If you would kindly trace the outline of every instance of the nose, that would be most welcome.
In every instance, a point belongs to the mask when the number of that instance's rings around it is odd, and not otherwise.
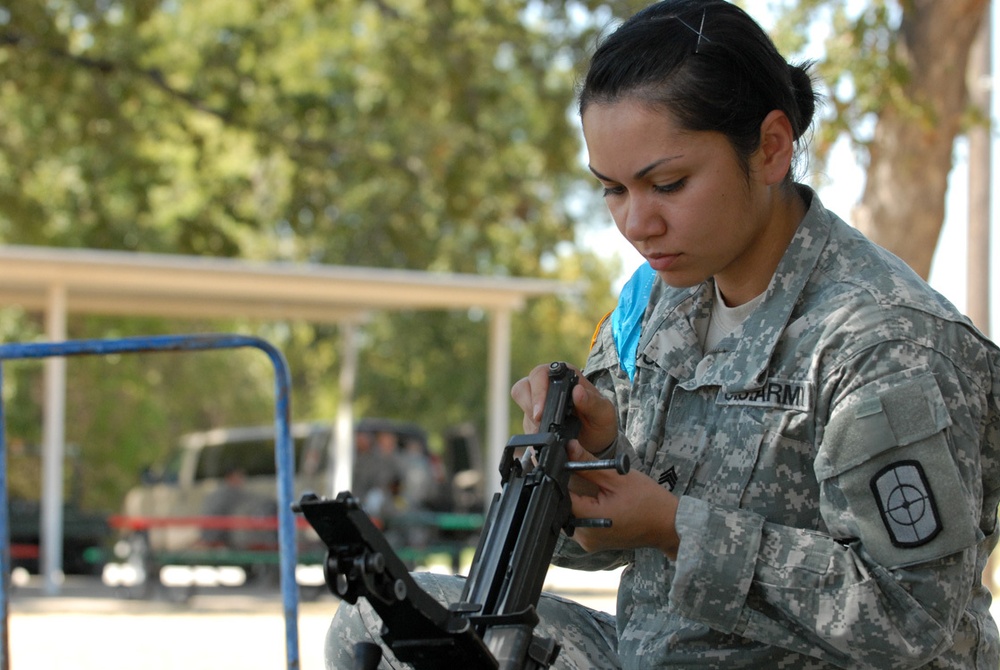
[[[627,240],[634,244],[638,244],[652,238],[663,234],[666,230],[666,222],[655,198],[645,194],[631,194],[622,217],[619,222],[619,230]]]

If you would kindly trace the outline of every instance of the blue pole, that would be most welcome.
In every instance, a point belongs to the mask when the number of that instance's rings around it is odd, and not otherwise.
[[[0,624],[0,669],[9,670],[10,666],[9,651],[9,597],[11,568],[9,507],[8,500],[6,437],[4,406],[2,395],[3,384],[2,361],[0,361],[0,494],[0,544],[0,611],[3,620]]]
[[[275,425],[276,435],[275,458],[277,478],[279,562],[286,641],[287,670],[299,670],[300,664],[298,645],[298,590],[295,578],[297,555],[294,515],[291,508],[293,501],[294,454],[290,426],[290,375],[286,360],[279,350],[263,339],[247,336],[219,334],[195,334],[122,338],[110,340],[74,340],[52,343],[15,343],[0,345],[0,361],[18,359],[34,359],[59,356],[94,355],[164,351],[192,351],[248,347],[260,349],[270,358],[275,371]],[[0,519],[0,568],[2,572],[0,579],[0,670],[10,670],[8,622],[10,594],[10,537],[7,478],[7,460],[2,396],[0,398]],[[2,390],[2,368],[0,368],[0,390]]]

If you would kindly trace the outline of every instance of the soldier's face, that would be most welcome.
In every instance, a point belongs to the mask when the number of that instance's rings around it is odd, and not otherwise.
[[[592,170],[604,186],[606,202],[619,230],[667,284],[676,287],[693,286],[714,275],[729,302],[726,286],[767,283],[774,268],[758,263],[770,218],[767,188],[754,176],[755,160],[752,156],[750,175],[742,168],[730,143],[722,133],[681,131],[668,115],[636,100],[627,99],[611,104],[589,104],[581,118]]]

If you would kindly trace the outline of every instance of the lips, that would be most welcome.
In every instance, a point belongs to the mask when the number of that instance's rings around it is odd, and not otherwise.
[[[680,256],[680,254],[651,254],[646,256],[646,260],[654,271],[660,272],[669,270],[670,268]]]

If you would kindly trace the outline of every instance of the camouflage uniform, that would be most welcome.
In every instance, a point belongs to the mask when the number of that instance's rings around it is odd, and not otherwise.
[[[619,667],[616,650],[617,644],[614,616],[587,608],[577,603],[549,594],[542,594],[537,610],[541,621],[535,628],[536,635],[557,639],[562,647],[554,667],[558,670],[592,670]],[[358,641],[382,642],[378,633],[382,621],[363,597],[355,607],[341,602],[326,638],[325,661],[327,670],[349,670],[354,668],[353,647]],[[428,573],[416,573],[412,576],[422,589],[444,604],[459,602],[464,583],[461,577]],[[395,658],[391,651],[383,645],[383,657],[379,669],[398,669],[412,667]]]
[[[599,329],[584,373],[617,404],[621,431],[612,449],[631,453],[634,465],[680,496],[676,522],[681,542],[676,562],[654,549],[587,554],[564,536],[554,562],[583,570],[626,566],[619,590],[616,622],[620,667],[806,668],[998,668],[1000,644],[980,575],[997,540],[996,510],[1000,492],[1000,352],[948,303],[894,257],[867,241],[803,189],[810,206],[756,311],[709,352],[702,352],[698,323],[710,315],[715,289],[710,281],[687,290],[649,281],[649,300],[640,299],[633,348],[615,336],[624,318],[607,320]],[[564,602],[543,612],[543,625],[558,631],[564,618],[577,616],[580,605]],[[617,667],[611,658],[589,662],[571,649],[557,660],[557,667]],[[334,627],[327,651],[345,638]]]
[[[681,542],[676,562],[654,549],[584,555],[574,543],[563,541],[557,563],[582,569],[626,565],[619,590],[617,623],[622,667],[829,668],[997,668],[1000,663],[997,629],[989,613],[990,593],[981,585],[981,574],[997,538],[996,513],[1000,483],[1000,356],[997,349],[899,260],[875,246],[823,207],[814,193],[802,190],[811,203],[760,304],[741,326],[703,356],[694,325],[710,313],[714,292],[711,282],[689,289],[673,289],[655,280],[643,318],[632,381],[621,367],[610,320],[599,329],[585,372],[617,405],[621,430],[615,449],[633,452],[636,466],[681,497],[676,522]]]

